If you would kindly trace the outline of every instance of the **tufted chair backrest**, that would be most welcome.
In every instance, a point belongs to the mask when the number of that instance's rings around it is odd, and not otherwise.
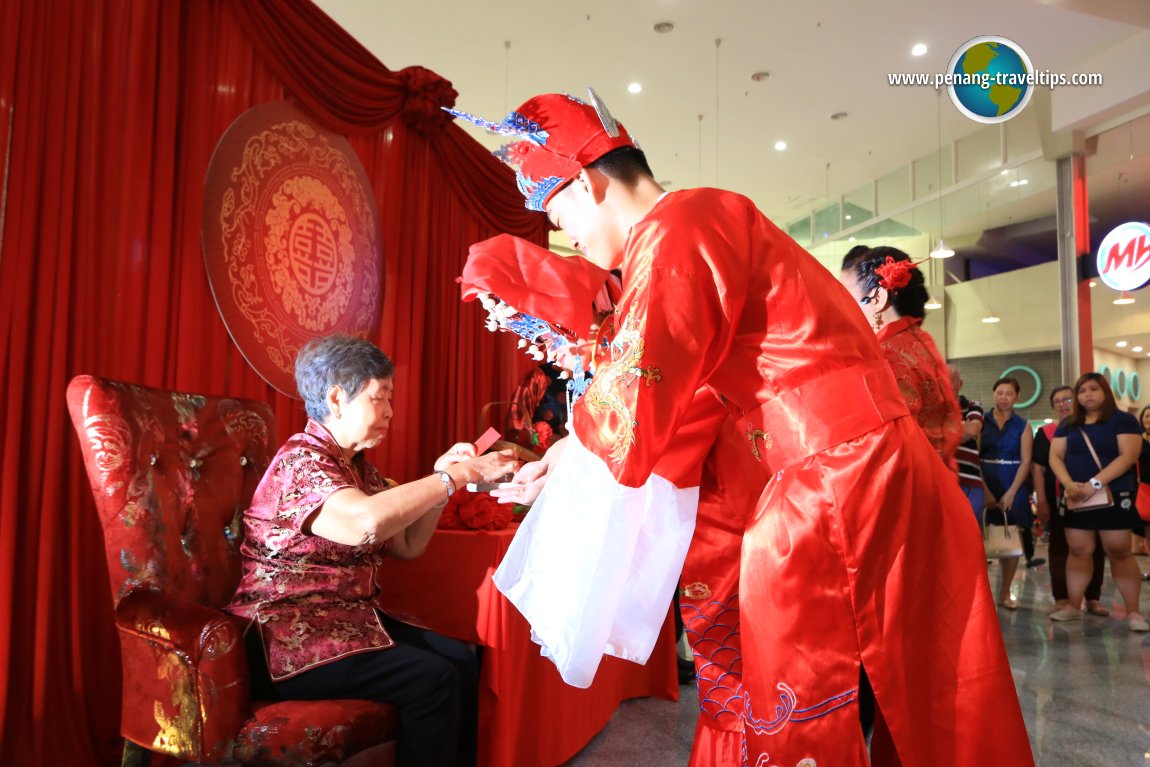
[[[114,599],[117,604],[131,591],[142,588],[160,592],[172,600],[221,607],[229,602],[240,576],[239,546],[243,538],[242,516],[274,452],[271,442],[276,432],[271,408],[263,402],[166,391],[86,376],[78,376],[69,383],[67,400],[102,523]]]

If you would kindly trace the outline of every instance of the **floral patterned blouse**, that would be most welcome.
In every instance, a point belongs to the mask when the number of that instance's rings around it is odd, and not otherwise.
[[[924,430],[931,444],[947,466],[957,472],[956,454],[962,435],[962,413],[950,382],[949,371],[931,337],[921,329],[921,320],[907,315],[887,324],[876,333],[879,343],[912,415]]]
[[[278,681],[347,655],[391,647],[394,643],[383,627],[376,611],[376,570],[391,545],[389,541],[368,545],[350,546],[302,532],[303,523],[337,490],[354,486],[371,495],[395,486],[362,458],[349,462],[324,426],[309,419],[304,432],[293,435],[278,451],[255,492],[251,507],[244,513],[245,537],[241,547],[243,576],[231,603],[224,609],[256,623],[260,631],[272,679]]]

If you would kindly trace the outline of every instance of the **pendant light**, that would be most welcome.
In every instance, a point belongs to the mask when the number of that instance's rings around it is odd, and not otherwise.
[[[939,237],[937,245],[928,255],[933,259],[941,259],[953,257],[956,253],[946,245],[943,238],[944,218],[942,187],[942,160],[941,121],[941,99],[942,89],[939,89],[937,94],[936,115],[937,138],[938,146],[937,158],[938,196],[940,223],[939,230]]]
[[[987,277],[988,312],[987,315],[982,318],[981,322],[985,324],[994,324],[1000,322],[1001,318],[994,314],[992,307],[991,296],[991,285],[990,280],[993,278]]]

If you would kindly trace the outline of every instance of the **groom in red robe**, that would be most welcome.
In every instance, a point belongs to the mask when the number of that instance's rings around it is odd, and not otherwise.
[[[693,490],[675,483],[703,455],[690,455],[678,438],[701,392],[708,389],[737,422],[744,447],[761,467],[762,494],[744,532],[739,590],[742,614],[746,763],[759,767],[837,767],[869,764],[858,708],[868,681],[903,765],[1034,764],[985,574],[982,547],[961,491],[938,475],[939,461],[909,413],[872,333],[836,279],[740,195],[712,188],[664,192],[624,128],[598,103],[550,93],[530,99],[501,123],[472,120],[518,140],[499,154],[516,168],[528,207],[545,212],[586,261],[624,275],[612,353],[573,412],[573,433],[516,475],[521,488],[502,491],[510,500],[531,500],[544,487],[535,526],[521,530],[495,580],[539,631],[555,615],[545,592],[565,574],[547,572],[547,525],[563,524],[593,492],[625,511],[664,504],[686,509]],[[615,629],[606,652],[641,657],[646,633],[636,632],[635,648]],[[625,582],[623,602],[600,590],[603,611],[619,611],[641,602]],[[670,527],[638,532],[640,541],[683,533]],[[643,561],[647,569],[678,573],[679,562]],[[654,601],[666,579],[643,571]],[[546,647],[558,663],[569,647]]]

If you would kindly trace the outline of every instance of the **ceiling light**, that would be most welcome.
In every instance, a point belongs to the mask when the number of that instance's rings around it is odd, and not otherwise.
[[[849,116],[849,113],[845,111],[838,111],[830,115],[830,119],[834,121],[839,121],[845,119]]]
[[[1051,418],[1046,418],[1045,420],[1044,418],[1044,423],[1048,424],[1053,423],[1053,419]]]
[[[1011,187],[1018,187],[1027,185],[1029,183],[1027,179],[1020,179],[1009,182]]]
[[[1097,283],[1097,282],[1093,279],[1089,281],[1088,286],[1088,287],[1092,288],[1096,287]]]
[[[855,242],[856,240],[857,239],[853,236],[849,237],[848,238],[848,242]]]
[[[940,238],[939,242],[937,247],[929,253],[930,258],[940,259],[949,258],[955,255],[954,251],[945,245],[944,241]]]
[[[1121,340],[1115,343],[1118,348],[1125,348],[1128,344],[1128,342],[1124,340]]]
[[[774,148],[778,151],[782,151],[786,150],[787,146],[786,142],[782,140],[775,141]]]
[[[1132,347],[1131,351],[1135,353],[1139,353],[1143,351],[1143,347],[1139,346],[1136,346]]]
[[[917,57],[922,56],[926,54],[928,49],[925,43],[917,43],[912,47],[911,51],[911,55]]]
[[[844,217],[845,220],[851,220],[852,218],[851,214],[846,214]]]
[[[669,33],[674,30],[675,27],[673,23],[669,21],[663,21],[655,24],[653,28],[656,33],[663,34]]]
[[[1007,175],[1011,172],[1010,171],[1009,169],[1005,169],[1003,170],[1002,170],[1000,175]]]
[[[1000,322],[1000,318],[992,313],[991,313],[981,319],[981,322],[987,324],[992,324]]]
[[[642,85],[637,82],[633,82],[628,85],[628,91],[633,94],[637,94],[642,92]]]
[[[1118,305],[1125,305],[1135,303],[1135,298],[1125,291],[1122,291],[1118,298],[1114,299],[1113,304]]]
[[[928,300],[924,305],[924,308],[928,310],[935,310],[941,308],[942,304],[935,298],[931,295]]]
[[[761,82],[767,80],[771,75],[770,71],[763,70],[753,72],[751,76],[752,81],[757,82]]]

